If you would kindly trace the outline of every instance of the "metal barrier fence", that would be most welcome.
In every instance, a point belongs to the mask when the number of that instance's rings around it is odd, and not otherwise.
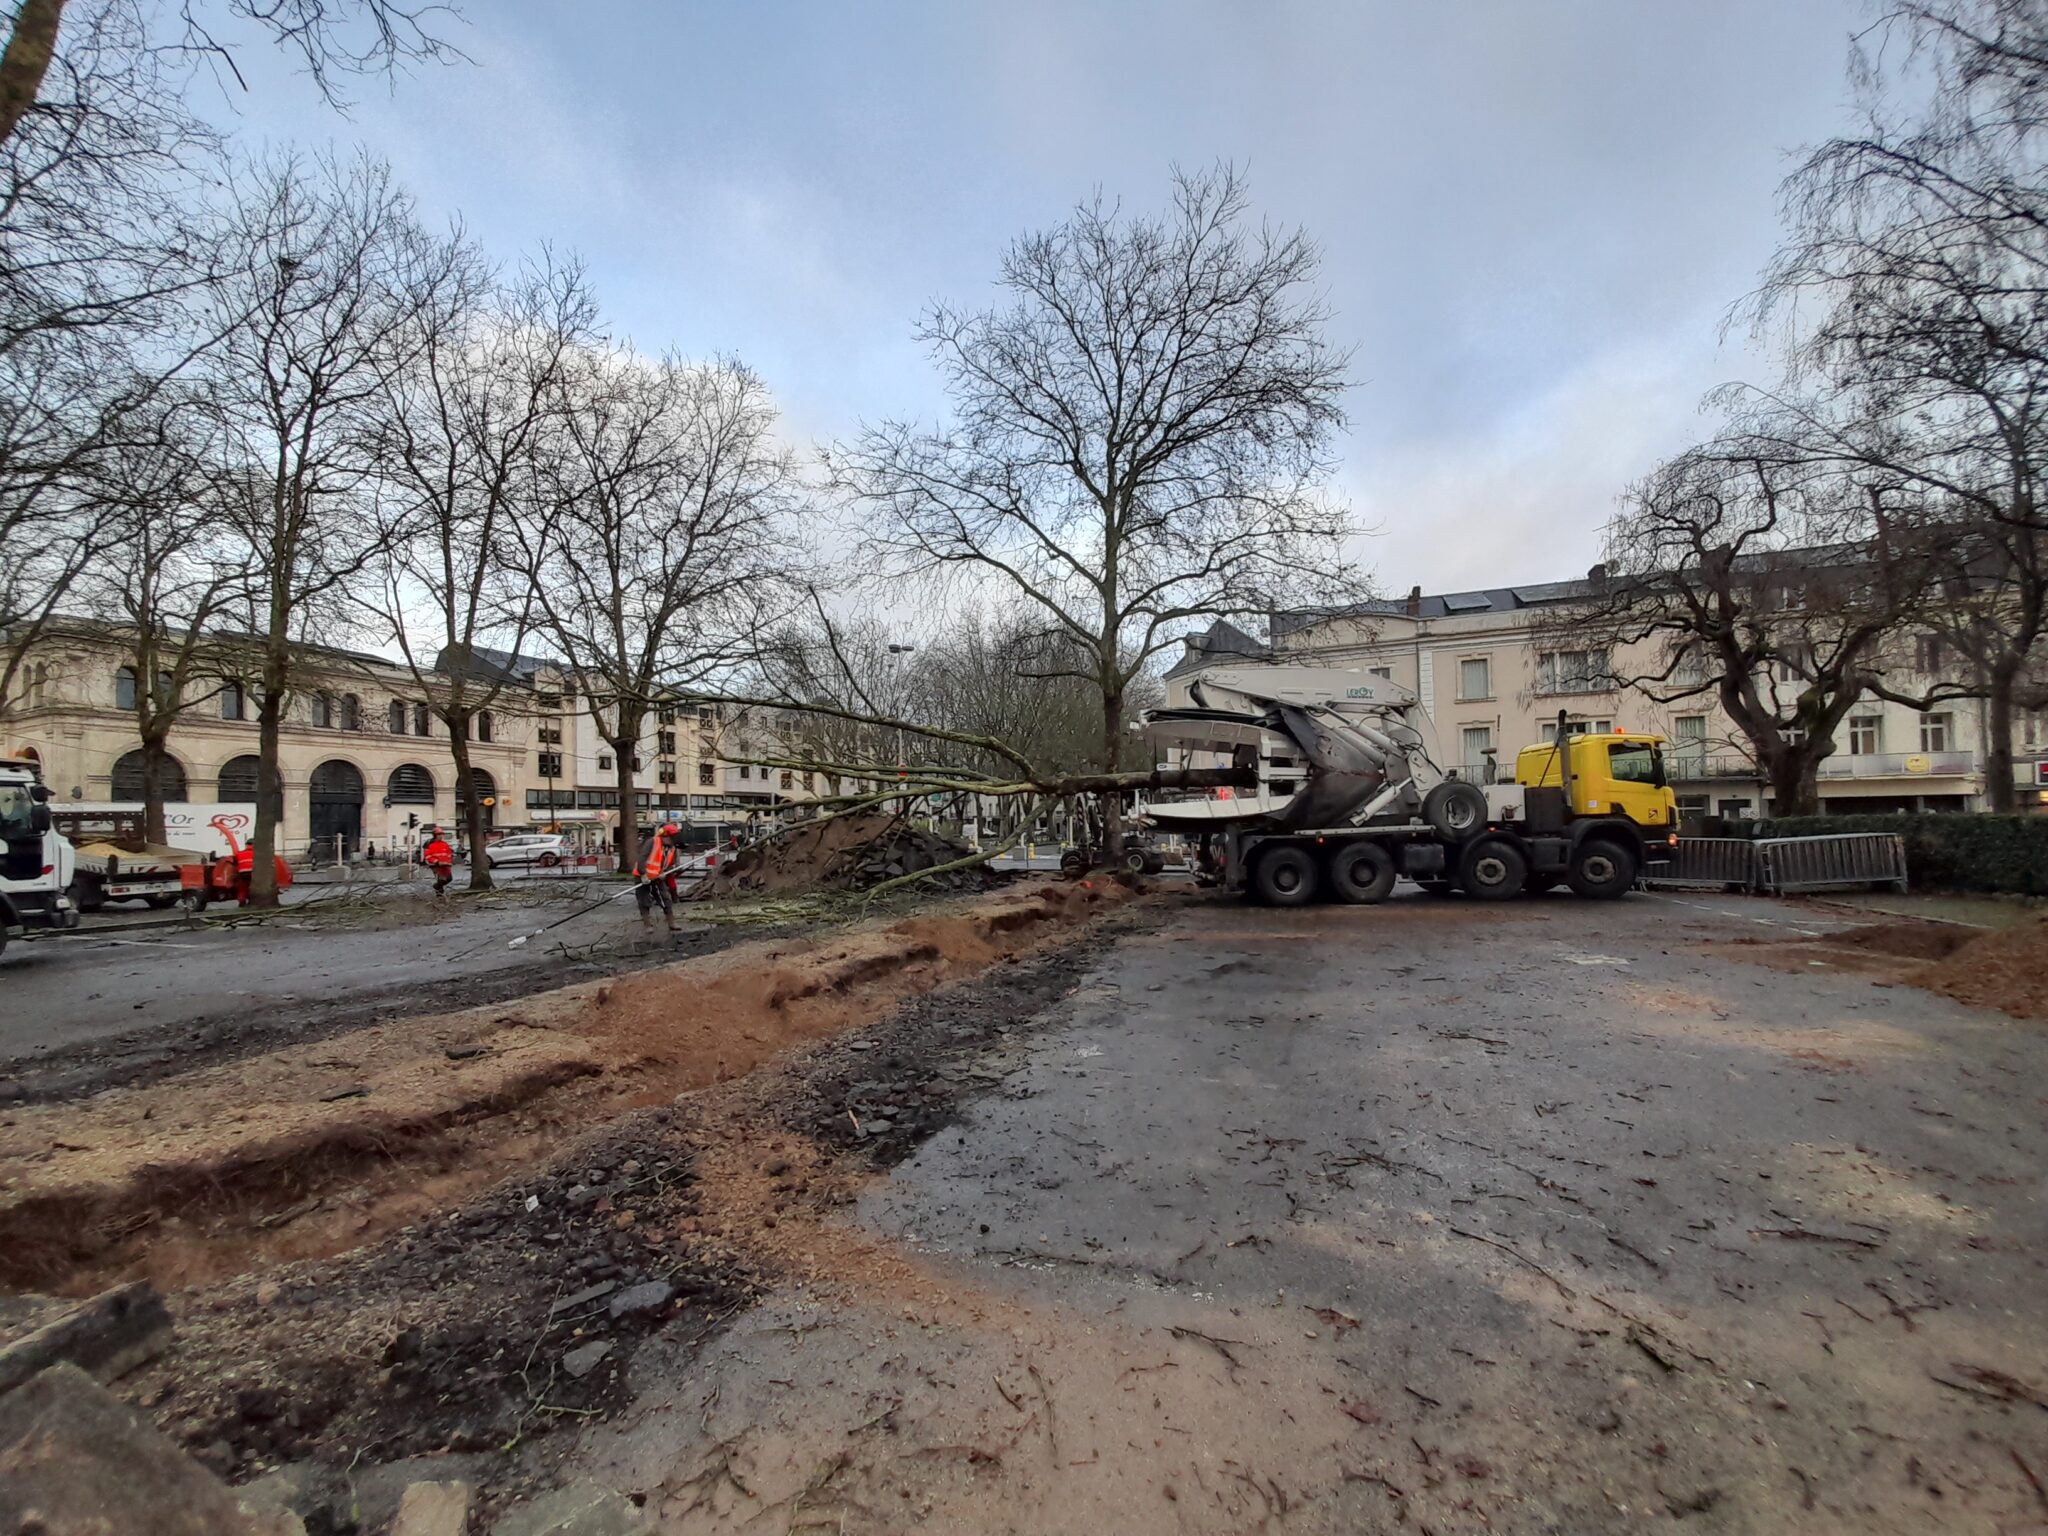
[[[1902,892],[1908,887],[1903,838],[1893,833],[1846,833],[1782,839],[1680,838],[1667,859],[1650,862],[1644,873],[1644,883],[1653,886],[1699,887],[1788,894],[1842,886],[1893,884]]]
[[[1655,847],[1644,877],[1647,884],[1668,886],[1755,889],[1757,884],[1756,844],[1752,840],[1735,838],[1681,838],[1663,861],[1655,858]]]
[[[1904,892],[1908,884],[1903,837],[1890,833],[1854,833],[1757,841],[1760,888],[1784,894],[1832,887],[1891,883]]]

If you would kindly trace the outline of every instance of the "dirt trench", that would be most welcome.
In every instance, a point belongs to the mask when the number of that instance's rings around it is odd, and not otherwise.
[[[898,1003],[1035,948],[1125,898],[1121,887],[1046,882],[897,922],[736,946],[712,957],[551,991],[510,1003],[403,1019],[65,1105],[27,1106],[0,1116],[0,1286],[73,1295],[139,1276],[171,1288],[207,1283],[271,1263],[323,1257],[361,1246],[546,1159],[563,1140],[613,1118],[749,1072],[786,1047],[879,1019]]]

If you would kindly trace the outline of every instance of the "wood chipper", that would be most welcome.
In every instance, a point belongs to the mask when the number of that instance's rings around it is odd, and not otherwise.
[[[248,903],[251,891],[254,854],[252,849],[243,845],[235,829],[236,818],[217,816],[208,825],[223,837],[230,851],[207,862],[187,864],[178,867],[182,899],[188,901],[195,910],[202,910],[210,901],[232,899],[240,906]],[[283,857],[274,855],[277,888],[281,891],[292,885],[292,871]]]

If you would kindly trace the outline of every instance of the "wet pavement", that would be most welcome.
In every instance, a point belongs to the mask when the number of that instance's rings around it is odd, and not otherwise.
[[[2048,1031],[1824,964],[1777,970],[1702,943],[1792,936],[1830,924],[1826,915],[1744,899],[1644,896],[1599,905],[1553,896],[1496,908],[1406,895],[1379,909],[1263,910],[1201,902],[1120,943],[1083,983],[989,1066],[990,1093],[869,1191],[849,1217],[836,1280],[779,1292],[699,1353],[652,1344],[632,1361],[633,1410],[586,1433],[576,1470],[643,1497],[665,1531],[1623,1531],[1674,1521],[1708,1532],[2034,1531],[2048,1522]]]

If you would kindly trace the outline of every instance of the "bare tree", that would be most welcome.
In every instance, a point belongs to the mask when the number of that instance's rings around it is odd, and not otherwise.
[[[2015,710],[2036,701],[2030,690],[2048,622],[2048,506],[2042,477],[2048,453],[2048,217],[2048,13],[2022,0],[1911,0],[1889,8],[1878,35],[1908,42],[1910,56],[1932,73],[1933,93],[1903,113],[1891,101],[1884,72],[1866,66],[1872,92],[1860,132],[1830,141],[1809,155],[1786,184],[1793,236],[1772,267],[1753,307],[1760,320],[1783,318],[1795,330],[1794,372],[1818,398],[1807,429],[1842,459],[1915,484],[1950,524],[1947,606],[1929,617],[1969,662],[1987,705],[1986,788],[1993,810],[2014,809],[2012,741]]]
[[[218,696],[225,680],[239,670],[242,642],[218,633],[223,620],[240,612],[251,577],[246,548],[210,499],[214,488],[202,444],[193,441],[189,411],[166,410],[155,441],[128,443],[98,459],[94,503],[111,517],[81,593],[89,610],[103,617],[119,654],[141,754],[145,834],[151,841],[164,842],[166,786],[171,765],[170,734],[195,707]]]
[[[51,71],[46,99],[0,143],[0,696],[11,696],[26,652],[73,597],[73,586],[102,542],[104,519],[86,493],[99,457],[151,439],[162,393],[204,343],[186,301],[211,277],[210,242],[197,238],[193,172],[211,160],[212,137],[150,90],[147,70],[135,68],[119,16],[103,16],[82,30]]]
[[[539,455],[563,402],[563,370],[573,349],[588,342],[595,313],[580,267],[543,262],[522,272],[507,289],[490,285],[479,261],[453,263],[445,290],[419,313],[411,363],[391,376],[377,425],[387,548],[375,608],[379,624],[398,646],[419,693],[446,728],[466,825],[471,890],[490,888],[483,797],[474,792],[470,749],[481,717],[499,708],[515,673],[484,654],[486,645],[518,653],[531,630],[534,603],[520,579],[518,521],[536,530],[544,517]]]
[[[651,360],[620,346],[578,347],[562,371],[561,398],[540,461],[547,516],[537,528],[515,521],[510,529],[535,609],[537,630],[565,661],[599,735],[612,749],[620,800],[622,860],[638,861],[635,757],[651,713],[736,664],[790,588],[794,560],[787,529],[798,481],[792,456],[775,438],[773,408],[761,379],[735,360],[694,365],[675,358]]]
[[[1342,415],[1345,357],[1325,343],[1326,309],[1314,290],[1319,256],[1304,233],[1247,228],[1248,190],[1232,170],[1175,177],[1172,211],[1162,219],[1134,218],[1099,198],[1079,206],[1059,228],[1018,239],[1001,262],[1009,307],[973,313],[935,306],[917,331],[940,369],[955,410],[952,423],[930,430],[889,421],[828,452],[831,480],[862,520],[866,547],[899,572],[986,581],[1031,609],[1056,669],[1086,679],[1099,700],[1099,764],[1112,772],[1122,760],[1131,681],[1191,623],[1357,585],[1339,559],[1346,518],[1322,496]]]
[[[1940,571],[1912,488],[1788,451],[1782,439],[1766,432],[1725,437],[1676,457],[1634,488],[1607,533],[1604,560],[1585,599],[1562,606],[1538,631],[1544,644],[1585,654],[1578,677],[1553,679],[1557,685],[1634,689],[1661,706],[1713,698],[1741,731],[1770,782],[1778,815],[1812,814],[1818,810],[1817,768],[1837,747],[1835,732],[1859,698],[1872,695],[1928,707],[1944,690],[1912,694],[1897,683],[1897,638],[1920,611]]]
[[[347,594],[373,568],[383,550],[373,509],[378,413],[393,377],[410,364],[419,343],[420,317],[436,308],[463,278],[470,258],[459,242],[429,240],[385,167],[368,161],[311,163],[287,158],[249,170],[235,188],[235,271],[217,290],[225,340],[210,356],[204,389],[223,459],[215,491],[228,525],[245,542],[260,579],[248,600],[258,659],[259,786],[252,899],[258,906],[276,903],[273,866],[282,785],[278,764],[279,733],[297,675],[302,645],[341,621]]]
[[[339,86],[346,77],[389,73],[417,62],[451,60],[460,56],[436,25],[455,16],[448,5],[387,0],[173,0],[19,0],[0,55],[0,144],[51,102],[52,75],[76,77],[82,40],[102,45],[98,68],[107,78],[127,82],[137,103],[156,113],[172,110],[195,68],[211,65],[240,81],[227,28],[245,24],[297,59],[330,105],[347,106]]]

